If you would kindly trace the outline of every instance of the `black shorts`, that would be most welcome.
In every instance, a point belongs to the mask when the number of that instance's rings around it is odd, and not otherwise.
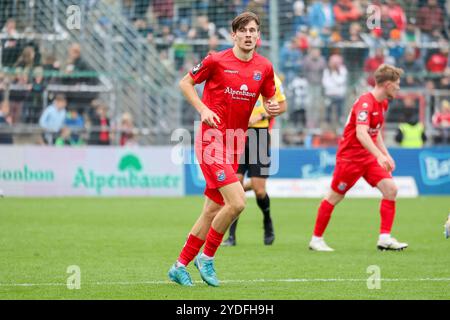
[[[249,177],[255,177],[266,178],[269,176],[270,160],[270,134],[268,128],[249,128],[247,132],[247,136],[244,154],[241,157],[237,173],[244,175],[247,173]]]

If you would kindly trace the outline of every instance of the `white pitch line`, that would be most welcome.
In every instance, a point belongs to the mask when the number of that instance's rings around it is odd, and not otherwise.
[[[269,283],[278,282],[297,283],[320,282],[367,282],[367,279],[340,279],[327,278],[323,279],[265,279],[243,280],[221,280],[220,283]],[[141,285],[152,285],[171,284],[174,282],[168,281],[142,281],[128,282],[122,281],[120,282],[88,282],[82,283],[82,285],[91,286],[105,286],[122,285],[126,286]],[[423,278],[409,279],[405,278],[401,279],[386,278],[384,279],[380,279],[381,282],[450,282],[450,278]],[[0,287],[23,287],[56,286],[67,286],[67,283],[0,283]],[[202,283],[202,281],[194,281],[194,283]]]

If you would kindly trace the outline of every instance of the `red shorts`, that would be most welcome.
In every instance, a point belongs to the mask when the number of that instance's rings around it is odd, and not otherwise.
[[[362,177],[374,188],[381,180],[392,178],[391,173],[387,171],[379,165],[377,161],[373,161],[366,164],[364,163],[359,163],[343,161],[338,160],[335,169],[331,185],[332,190],[343,195],[352,188],[355,183]]]
[[[198,161],[206,182],[206,187],[204,193],[206,196],[218,204],[223,206],[225,204],[222,195],[218,189],[235,182],[238,182],[239,180],[236,174],[239,164],[240,154],[231,154],[224,152],[220,155],[216,154],[212,157],[206,154],[207,152],[205,147],[200,147],[196,144],[196,154]]]

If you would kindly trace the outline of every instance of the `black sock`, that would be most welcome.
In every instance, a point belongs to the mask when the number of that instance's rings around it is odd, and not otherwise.
[[[257,198],[257,203],[262,212],[264,216],[264,222],[266,222],[270,221],[271,217],[270,216],[270,199],[267,193],[266,194],[264,198]]]
[[[235,238],[236,231],[238,220],[237,218],[231,225],[229,229],[229,237],[231,237]]]

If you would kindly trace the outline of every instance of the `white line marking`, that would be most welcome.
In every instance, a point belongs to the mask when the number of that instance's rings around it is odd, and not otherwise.
[[[367,282],[367,279],[336,279],[331,278],[327,279],[265,279],[243,280],[221,280],[220,283],[268,283],[279,282],[296,283],[305,282],[303,283],[312,282]],[[85,282],[81,285],[92,286],[108,286],[121,285],[125,286],[142,285],[158,285],[171,284],[174,282],[168,281],[138,281],[132,282],[121,281],[119,282]],[[406,279],[408,278],[398,279],[386,278],[380,280],[383,282],[450,282],[450,278],[426,278]],[[51,286],[66,286],[66,283],[0,283],[0,287],[28,287]],[[202,283],[202,281],[194,281],[194,283]]]

